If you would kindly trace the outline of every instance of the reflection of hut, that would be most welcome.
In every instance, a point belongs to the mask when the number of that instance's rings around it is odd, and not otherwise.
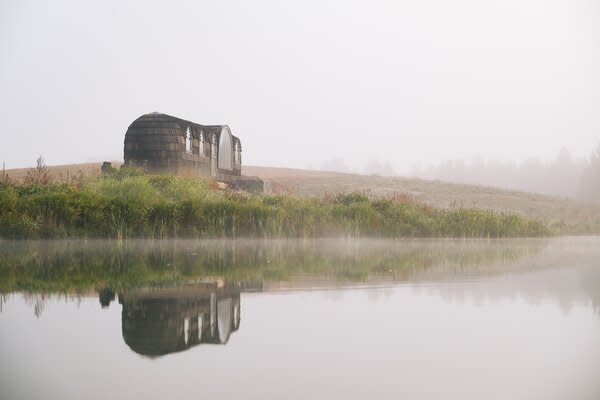
[[[128,292],[119,296],[119,302],[123,305],[122,316],[122,332],[124,340],[133,351],[143,355],[153,357],[186,350],[201,343],[226,344],[231,334],[239,328],[240,320],[240,290],[231,288],[217,288],[213,285],[195,285],[176,288]]]

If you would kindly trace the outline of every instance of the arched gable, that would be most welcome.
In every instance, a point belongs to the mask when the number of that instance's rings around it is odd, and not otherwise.
[[[225,126],[222,129],[219,136],[218,153],[218,169],[233,170],[233,138],[229,128]]]

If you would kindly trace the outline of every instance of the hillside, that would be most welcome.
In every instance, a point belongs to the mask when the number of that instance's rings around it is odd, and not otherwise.
[[[441,208],[478,208],[512,212],[541,221],[550,225],[565,225],[569,228],[560,230],[573,233],[600,233],[600,205],[583,203],[572,199],[472,185],[457,184],[413,178],[372,176],[333,172],[256,166],[244,166],[243,171],[244,175],[257,176],[270,182],[273,192],[280,192],[303,196],[322,196],[335,193],[360,191],[374,197],[400,195]],[[58,180],[67,180],[75,176],[92,176],[100,173],[100,163],[87,163],[49,167],[51,176]],[[15,169],[5,171],[12,179],[23,179],[28,169]]]
[[[550,225],[563,224],[570,226],[567,231],[575,233],[600,232],[600,205],[584,203],[576,200],[531,193],[514,191],[482,186],[458,184],[414,178],[372,176],[331,172],[249,166],[244,168],[244,174],[258,176],[271,182],[274,190],[282,190],[302,196],[320,196],[340,192],[362,191],[374,196],[387,196],[401,194],[406,195],[416,200],[425,202],[435,207],[448,208],[478,208],[512,212],[542,221]]]

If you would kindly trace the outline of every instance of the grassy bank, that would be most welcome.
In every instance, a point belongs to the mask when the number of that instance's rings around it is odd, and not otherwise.
[[[475,209],[435,209],[402,197],[371,199],[361,193],[343,194],[321,198],[302,198],[286,195],[254,195],[215,190],[209,182],[198,179],[167,176],[148,176],[137,171],[123,169],[111,176],[83,179],[69,183],[25,184],[18,185],[8,182],[0,183],[0,238],[54,238],[77,237],[112,238],[221,237],[320,237],[337,235],[391,237],[500,237],[541,236],[549,234],[548,229],[540,223],[515,215]]]

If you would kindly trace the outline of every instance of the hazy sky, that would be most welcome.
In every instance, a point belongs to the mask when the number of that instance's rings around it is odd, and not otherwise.
[[[129,124],[140,115],[156,110],[204,124],[228,124],[242,140],[244,164],[318,168],[332,158],[342,158],[352,168],[364,168],[369,158],[387,159],[398,172],[408,171],[412,165],[480,155],[484,158],[518,162],[530,157],[553,158],[564,144],[574,156],[586,156],[600,141],[600,0],[541,0],[287,1],[95,1],[46,1],[0,0],[0,158],[9,168],[32,165],[39,154],[45,155],[48,165],[122,158],[124,134]]]

